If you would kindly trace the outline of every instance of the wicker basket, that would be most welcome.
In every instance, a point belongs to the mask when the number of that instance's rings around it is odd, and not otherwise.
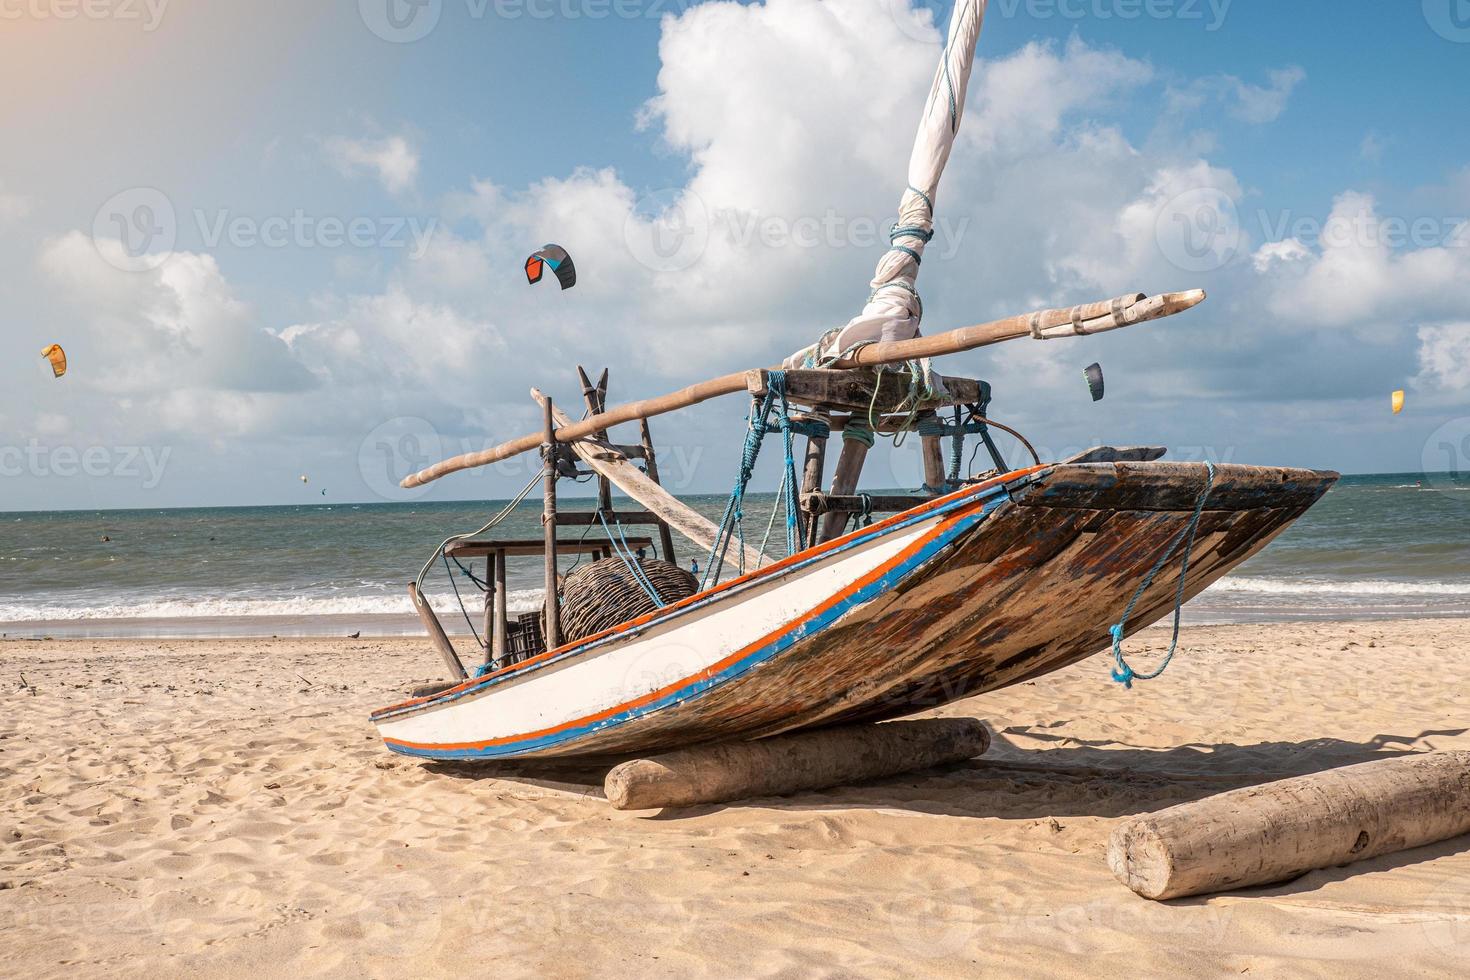
[[[614,557],[593,562],[576,569],[562,579],[560,594],[560,623],[563,642],[572,642],[606,630],[658,608],[621,558]],[[698,582],[691,573],[669,562],[654,559],[638,560],[638,565],[665,605],[693,595],[698,590]]]

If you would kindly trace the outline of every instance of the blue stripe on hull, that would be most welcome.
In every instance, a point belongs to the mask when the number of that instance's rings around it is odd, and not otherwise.
[[[854,608],[894,588],[904,578],[984,520],[995,509],[1010,498],[1003,486],[979,508],[962,518],[916,553],[881,577],[819,615],[797,623],[774,641],[752,652],[711,677],[692,683],[657,700],[580,727],[570,728],[540,737],[481,748],[431,749],[389,742],[388,747],[394,752],[417,757],[439,759],[492,759],[515,757],[553,747],[640,719],[665,708],[696,697],[780,655],[801,640],[808,640]],[[924,515],[925,519],[943,515],[942,510]],[[973,500],[961,499],[960,504],[974,504]]]

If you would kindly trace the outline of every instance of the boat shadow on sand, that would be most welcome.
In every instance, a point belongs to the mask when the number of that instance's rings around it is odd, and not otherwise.
[[[1091,741],[1051,734],[1041,728],[1024,726],[1000,730],[988,755],[971,761],[847,786],[803,792],[787,797],[758,797],[740,801],[658,811],[652,819],[679,820],[734,808],[756,807],[781,810],[898,809],[938,815],[1027,820],[1073,817],[1116,818],[1150,812],[1234,789],[1373,760],[1425,751],[1430,739],[1453,739],[1466,735],[1470,729],[1427,730],[1416,734],[1380,734],[1361,742],[1332,738],[1251,743],[1191,743],[1165,748],[1134,746],[1107,740]],[[427,762],[426,769],[452,778],[501,780],[536,792],[601,799],[604,776],[617,760],[526,761],[468,763]],[[1017,747],[1016,740],[1057,744],[1056,748],[1038,749]]]
[[[899,810],[927,814],[1022,821],[1044,825],[1061,834],[1068,818],[1120,818],[1151,812],[1235,789],[1379,759],[1419,753],[1430,747],[1428,740],[1460,738],[1470,729],[1425,730],[1415,735],[1380,734],[1361,742],[1332,738],[1251,743],[1195,743],[1160,749],[1050,735],[1041,729],[1022,727],[1001,730],[986,758],[895,777],[785,797],[763,797],[722,804],[654,811],[646,820],[683,820],[741,808],[784,811]],[[452,778],[503,781],[517,786],[516,794],[584,797],[601,801],[603,778],[613,762],[428,763],[425,768]],[[1470,835],[1340,867],[1310,872],[1288,882],[1228,892],[1232,896],[1271,898],[1304,894],[1352,877],[1420,864],[1470,850]],[[1009,736],[1067,744],[1044,750],[1018,748]],[[1172,906],[1204,905],[1213,896],[1170,900]]]

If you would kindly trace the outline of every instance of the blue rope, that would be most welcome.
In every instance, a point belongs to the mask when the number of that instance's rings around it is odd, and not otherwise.
[[[607,535],[613,550],[623,562],[635,582],[647,594],[657,607],[663,607],[665,603],[635,557],[623,531],[621,523],[617,521],[617,533],[615,537],[600,508],[597,513],[600,522]]]
[[[744,575],[743,498],[753,473],[765,434],[782,433],[785,453],[786,487],[783,497],[786,513],[788,554],[794,554],[798,548],[796,484],[792,434],[804,425],[791,419],[786,393],[786,371],[772,370],[767,373],[768,382],[765,397],[758,403],[754,402],[742,455],[740,471],[720,524],[717,536],[706,563],[706,569],[701,588],[706,588],[718,579],[723,568],[732,538],[739,540],[740,548],[737,569]],[[776,407],[779,398],[779,424],[773,427],[770,422],[771,413]],[[810,426],[810,432],[818,432],[818,426]]]
[[[787,555],[793,555],[799,550],[798,541],[800,534],[798,523],[797,501],[796,497],[798,488],[793,448],[793,438],[794,424],[790,417],[785,388],[785,377],[783,371],[780,383],[780,429],[783,440],[785,474],[783,478],[783,501],[786,521]]]
[[[1130,600],[1120,621],[1110,629],[1115,666],[1112,675],[1113,680],[1131,689],[1134,680],[1152,680],[1162,675],[1169,665],[1177,649],[1181,612],[1190,556],[1203,509],[1214,484],[1216,471],[1212,463],[1206,461],[1207,481],[1196,503],[1193,515],[1187,527],[1176,536],[1148,573]],[[1173,633],[1167,655],[1157,669],[1148,673],[1138,674],[1125,660],[1121,647],[1126,625],[1138,600],[1150,586],[1155,576],[1171,558],[1181,543],[1185,543],[1178,586],[1175,597],[1173,617]]]

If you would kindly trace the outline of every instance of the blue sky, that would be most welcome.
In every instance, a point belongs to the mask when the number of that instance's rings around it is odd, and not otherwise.
[[[571,400],[570,362],[612,366],[615,397],[648,395],[781,356],[856,313],[882,246],[867,233],[889,222],[948,9],[896,0],[780,0],[762,5],[594,0],[448,0],[398,8],[410,33],[437,17],[426,36],[401,44],[380,36],[389,0],[100,3],[89,17],[64,0],[0,1],[0,81],[13,96],[0,105],[0,304],[0,509],[289,503],[326,489],[331,500],[401,499],[386,476],[409,461],[519,434],[536,418],[525,391],[533,383]],[[1181,455],[1383,472],[1470,463],[1470,153],[1461,103],[1470,79],[1470,5],[1460,0],[1337,3],[1306,0],[991,0],[964,126],[938,204],[941,238],[922,275],[926,333],[1043,306],[1205,285],[1212,300],[1186,318],[1073,344],[1016,343],[940,365],[996,385],[995,413],[1056,453],[1100,441],[1169,443]],[[723,491],[732,480],[744,406],[729,400],[656,423],[686,491]],[[645,253],[662,207],[698,208],[709,224],[699,252],[665,269]],[[519,259],[548,239],[571,249],[584,281],[568,293],[523,284]],[[501,496],[525,479],[513,466],[436,485],[435,499]],[[159,218],[161,206],[172,218],[144,256],[129,255],[112,216]],[[36,354],[52,340],[67,345],[74,371],[56,383]],[[1079,373],[1093,359],[1108,370],[1109,399],[1092,406]],[[879,483],[918,483],[909,449],[875,472]],[[806,220],[837,229],[808,244],[770,236]],[[1386,409],[1392,389],[1409,390],[1409,410],[1395,418]],[[356,223],[356,245],[332,229]]]

